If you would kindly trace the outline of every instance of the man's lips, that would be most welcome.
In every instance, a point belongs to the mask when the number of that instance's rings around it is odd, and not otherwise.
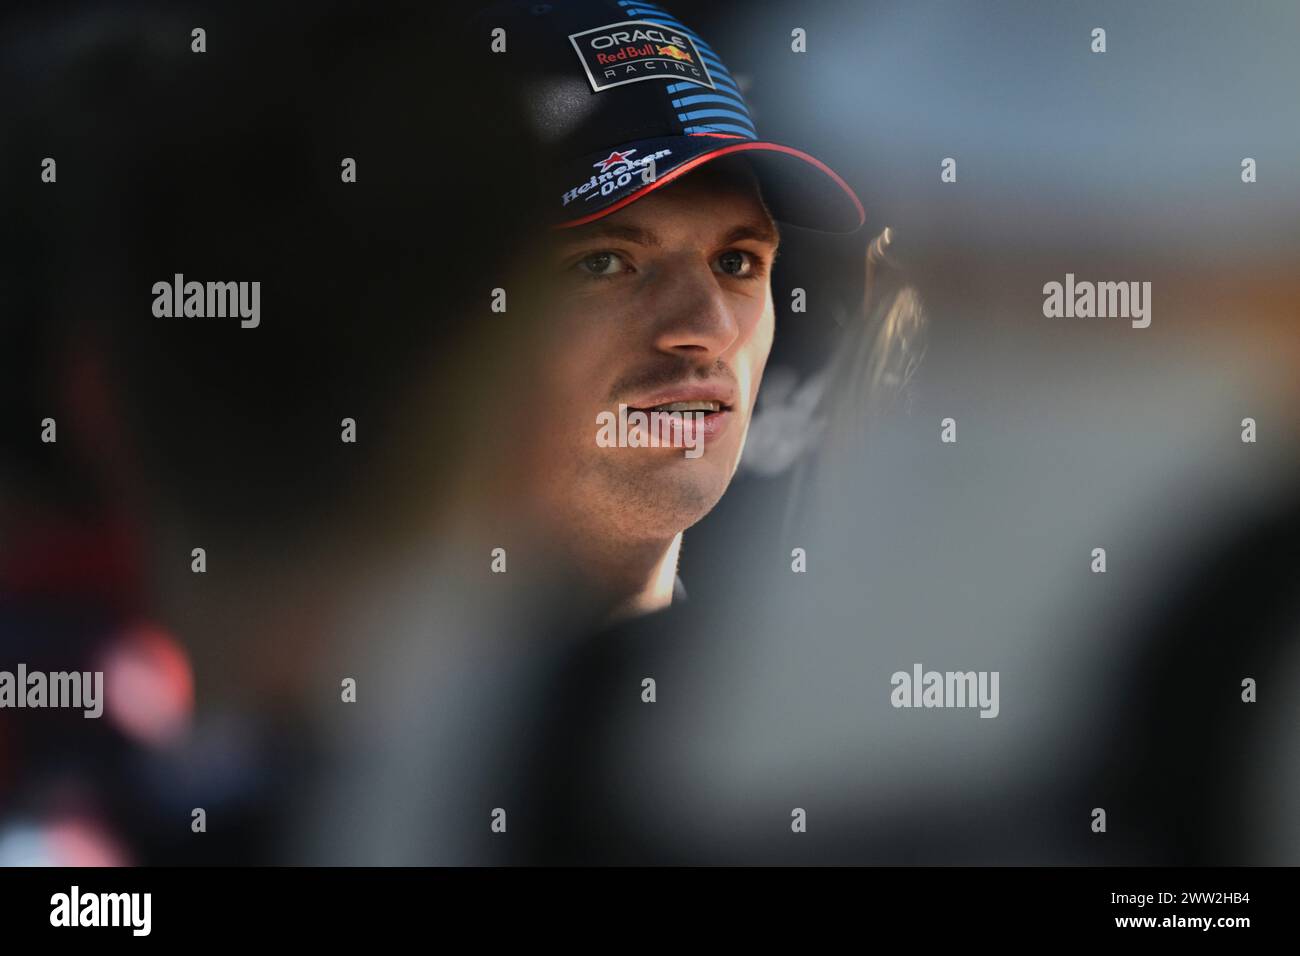
[[[733,417],[734,391],[726,385],[702,384],[676,387],[649,394],[624,402],[629,412],[640,411],[647,414],[658,412],[670,414],[669,425],[678,443],[702,441],[707,445],[718,439],[724,432]],[[703,417],[697,420],[697,413]]]
[[[630,410],[672,412],[702,412],[712,414],[730,411],[734,404],[734,392],[724,385],[693,385],[667,389],[623,402]]]

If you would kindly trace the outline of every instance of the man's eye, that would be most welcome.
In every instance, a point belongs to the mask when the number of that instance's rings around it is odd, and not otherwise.
[[[620,273],[624,270],[625,264],[620,256],[611,252],[601,252],[589,255],[580,260],[578,266],[581,271],[592,277],[611,277]]]
[[[719,271],[734,277],[746,277],[754,271],[753,257],[744,251],[736,250],[731,250],[720,255],[716,260]]]

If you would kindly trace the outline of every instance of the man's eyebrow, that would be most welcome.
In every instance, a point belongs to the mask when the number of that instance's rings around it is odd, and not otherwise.
[[[647,247],[656,248],[663,246],[661,238],[653,230],[637,225],[599,222],[581,230],[567,230],[562,239],[574,243],[606,238],[620,239]],[[779,232],[774,222],[769,219],[752,221],[740,224],[726,233],[720,241],[721,246],[744,240],[754,240],[777,247],[780,241]]]
[[[660,247],[662,242],[658,234],[651,230],[636,225],[598,222],[580,230],[566,230],[567,235],[562,235],[562,239],[577,243],[602,238],[620,239],[647,247]]]
[[[721,242],[724,245],[743,240],[753,240],[774,246],[779,246],[780,239],[778,230],[775,223],[771,220],[757,221],[758,220],[739,225],[727,233]]]

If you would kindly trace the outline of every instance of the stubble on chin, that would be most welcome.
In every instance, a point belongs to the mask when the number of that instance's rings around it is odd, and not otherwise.
[[[616,461],[604,457],[596,459],[589,473],[589,508],[602,516],[602,524],[613,532],[629,539],[669,539],[693,525],[709,513],[722,497],[730,482],[730,471],[720,471],[715,460],[704,466],[701,460],[685,460],[660,467],[638,467],[634,461]]]

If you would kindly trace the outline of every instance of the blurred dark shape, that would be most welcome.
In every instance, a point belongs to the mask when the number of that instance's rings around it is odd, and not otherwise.
[[[393,474],[422,475],[430,501],[469,443],[490,444],[463,412],[468,381],[490,392],[497,361],[528,336],[519,313],[511,326],[487,310],[491,288],[508,284],[512,259],[530,238],[529,163],[540,156],[486,63],[487,45],[461,35],[463,15],[405,3],[264,4],[255,11],[153,2],[7,14],[0,60],[5,80],[0,310],[0,660],[59,670],[105,665],[114,681],[135,673],[130,707],[74,724],[60,714],[0,714],[0,818],[53,827],[68,792],[142,863],[248,862],[268,859],[286,806],[312,757],[311,735],[291,708],[270,698],[237,702],[222,691],[238,668],[257,670],[235,632],[219,647],[209,637],[179,632],[186,649],[135,630],[160,595],[184,601],[184,584],[152,567],[159,536],[197,528],[208,547],[219,536],[261,561],[291,566],[357,527],[410,520],[392,501]],[[261,326],[243,330],[237,318],[157,318],[151,286],[178,273],[197,281],[260,281]],[[222,823],[220,840],[189,840],[189,809],[199,805]],[[184,738],[194,701],[185,649],[197,657],[198,726]],[[360,421],[364,441],[342,446],[338,425],[345,416]],[[38,440],[45,417],[57,419],[58,444]],[[40,162],[57,159],[57,184],[40,182]],[[357,160],[357,183],[339,180],[344,157]],[[193,27],[207,32],[207,53],[190,52]],[[413,454],[402,456],[402,437],[424,438]],[[301,620],[292,638],[311,644],[308,622]],[[285,672],[307,673],[307,661],[286,661]]]

